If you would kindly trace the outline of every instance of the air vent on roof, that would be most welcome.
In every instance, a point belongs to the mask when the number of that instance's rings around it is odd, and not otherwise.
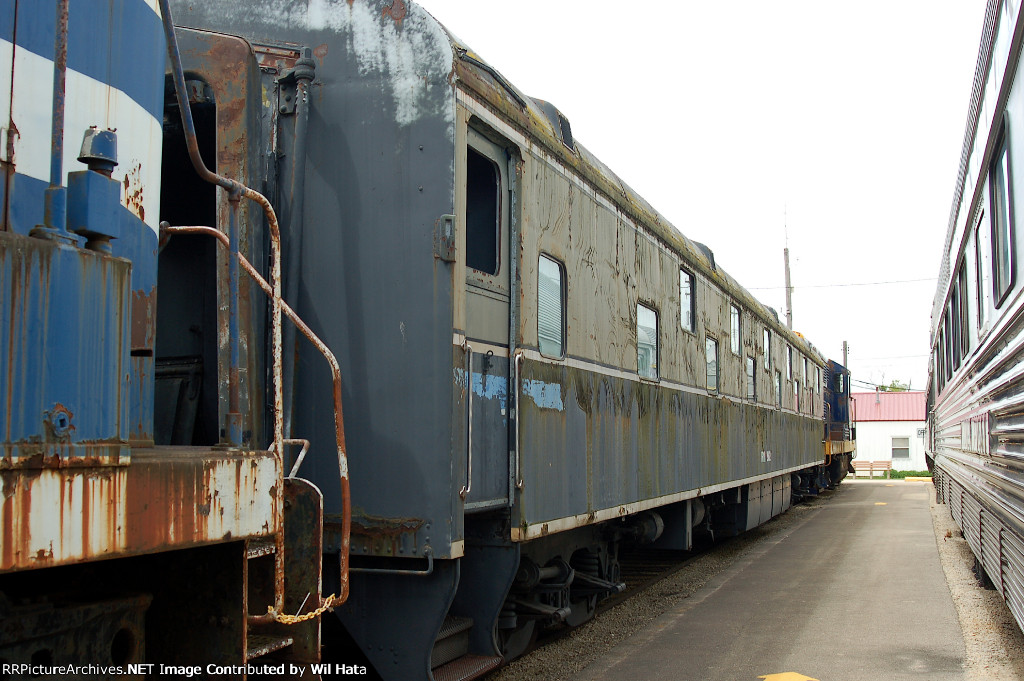
[[[533,98],[533,101],[538,107],[550,123],[555,134],[565,146],[571,150],[575,151],[575,148],[569,120],[553,105],[545,101]]]
[[[716,270],[715,258],[713,252],[710,248],[703,244],[698,242],[693,242],[698,248],[705,256],[708,260],[712,269]]]

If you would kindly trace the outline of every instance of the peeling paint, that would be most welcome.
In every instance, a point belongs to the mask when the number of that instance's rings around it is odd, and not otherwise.
[[[539,409],[552,409],[562,412],[564,408],[561,391],[563,387],[557,383],[549,383],[538,380],[527,379],[522,382],[522,390],[523,394],[531,398]]]

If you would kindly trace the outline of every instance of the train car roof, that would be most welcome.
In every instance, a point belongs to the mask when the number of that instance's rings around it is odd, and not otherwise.
[[[572,137],[569,121],[550,103],[526,95],[494,68],[480,57],[458,37],[438,22],[448,35],[454,52],[453,72],[458,83],[491,106],[524,135],[531,139],[584,179],[597,191],[605,195],[632,219],[649,231],[670,248],[686,257],[687,262],[743,306],[753,312],[794,345],[824,364],[827,358],[800,334],[784,327],[774,310],[759,301],[730,275],[716,265],[713,250],[688,238],[607,166]]]

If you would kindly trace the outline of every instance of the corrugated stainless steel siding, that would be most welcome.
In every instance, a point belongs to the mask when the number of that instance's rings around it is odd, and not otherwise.
[[[981,507],[976,498],[969,495],[963,495],[962,527],[965,540],[966,540],[974,553],[979,559],[982,555],[981,540]]]
[[[992,514],[982,511],[981,522],[981,559],[986,573],[992,581],[999,594],[1004,595],[1001,565],[1001,537],[1003,530],[1002,524]]]
[[[1002,580],[1005,586],[1004,598],[1010,610],[1020,626],[1024,629],[1024,543],[1018,538],[1006,532],[1004,536],[1001,564]]]

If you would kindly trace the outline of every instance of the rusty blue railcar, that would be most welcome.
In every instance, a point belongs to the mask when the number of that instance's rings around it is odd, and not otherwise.
[[[228,251],[215,253],[213,238],[176,260],[180,247],[160,238],[160,217],[187,206],[227,235],[247,222],[232,194],[169,176],[165,166],[185,149],[182,123],[165,130],[165,92],[168,55],[164,14],[155,0],[58,0],[54,2],[0,1],[0,147],[2,222],[0,229],[0,395],[0,653],[5,675],[54,678],[73,664],[93,678],[144,677],[153,661],[174,665],[224,665],[243,678],[247,662],[273,651],[297,661],[319,660],[319,621],[293,623],[281,614],[314,611],[341,601],[321,597],[320,586],[322,521],[321,492],[305,480],[284,476],[282,438],[274,439],[272,404],[255,351],[233,347],[240,321],[248,327],[242,341],[253,338],[251,317],[264,322],[271,313],[222,265],[241,262]]]

